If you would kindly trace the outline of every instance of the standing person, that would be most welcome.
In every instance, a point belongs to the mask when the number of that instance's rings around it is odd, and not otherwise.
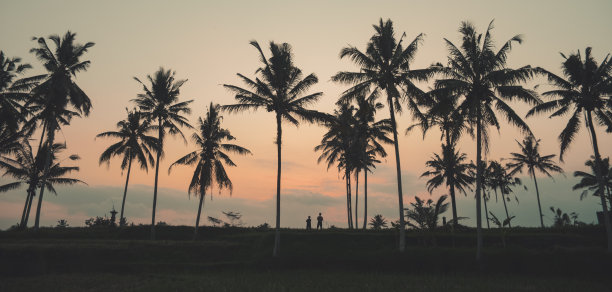
[[[307,220],[306,221],[306,229],[307,231],[311,230],[311,216],[308,216]]]
[[[320,212],[317,218],[317,229],[318,231],[320,227],[322,231],[322,226],[323,218]]]

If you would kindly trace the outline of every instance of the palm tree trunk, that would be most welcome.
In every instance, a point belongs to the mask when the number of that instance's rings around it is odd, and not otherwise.
[[[511,228],[511,223],[509,217],[509,215],[506,203],[506,198],[504,193],[502,190],[501,194],[502,200],[504,205],[505,211],[508,221],[508,227]],[[495,188],[496,195],[497,197],[497,191]]]
[[[273,252],[273,257],[278,257],[280,252],[280,207],[281,185],[281,154],[282,136],[281,117],[279,113],[276,114],[277,130],[277,184],[276,209],[276,215],[275,238]]]
[[[205,195],[205,188],[202,192],[201,190],[199,205],[196,219],[195,226],[194,236],[193,240],[196,240],[198,235],[198,231],[201,213],[202,208]]]
[[[32,204],[35,194],[35,188],[31,193],[30,195],[31,197],[29,201],[25,218],[23,226],[26,227],[27,227],[29,219],[30,212]]]
[[[363,229],[365,230],[367,227],[367,186],[367,169],[364,169],[364,212]]]
[[[150,239],[154,241],[156,237],[155,230],[155,223],[156,207],[157,199],[158,183],[158,179],[160,159],[161,154],[163,150],[163,143],[162,130],[163,132],[161,117],[158,121],[159,128],[158,137],[160,144],[161,149],[157,152],[156,166],[154,186],[154,194],[152,210],[152,219]]]
[[[31,200],[31,193],[28,189],[26,199],[24,206],[23,213],[22,211],[22,216],[20,222],[19,228],[23,228],[24,223],[27,209],[29,201]]]
[[[348,175],[346,174],[346,170],[345,173],[345,186],[346,198],[347,218],[347,228],[349,228],[350,230],[352,219],[350,212],[350,205],[349,192],[350,188]]]
[[[357,229],[358,229],[358,190],[359,175],[359,171],[356,171],[356,175],[355,177],[356,181],[355,188],[356,192],[355,193],[355,221],[354,228]]]
[[[124,213],[124,209],[129,180],[130,176],[132,160],[134,159],[130,158],[128,165],[128,170],[126,175],[126,179],[124,191],[121,208],[120,216],[119,220],[120,224],[120,227],[123,223]],[[129,153],[127,154],[131,156],[131,154]]]
[[[489,217],[488,216],[487,197],[485,192],[485,188],[483,186],[483,199],[485,211],[485,217],[487,225],[487,229],[490,229]]]
[[[405,250],[405,222],[404,218],[403,197],[401,177],[401,170],[398,138],[397,137],[397,131],[396,122],[393,104],[392,96],[389,90],[387,88],[388,102],[389,108],[392,126],[394,140],[394,145],[396,165],[396,169],[398,190],[398,196],[399,218],[400,227],[399,234],[399,251],[402,252]]]
[[[596,174],[599,185],[600,193],[600,197],[604,215],[604,225],[606,229],[607,237],[607,249],[608,253],[612,253],[612,226],[606,200],[604,191],[606,187],[606,183],[604,181],[601,166],[601,157],[599,151],[597,139],[592,120],[591,112],[587,110],[587,117],[588,127],[590,131],[592,140],[592,144],[594,152],[595,158],[596,168]]]
[[[40,219],[40,215],[42,206],[42,202],[46,183],[47,179],[47,175],[50,167],[51,161],[51,153],[53,145],[55,133],[55,129],[54,127],[48,131],[47,147],[47,151],[45,161],[43,174],[41,182],[41,188],[38,200],[35,222],[35,227],[34,225],[35,230],[39,230]]]
[[[452,207],[453,222],[453,226],[456,227],[458,224],[458,218],[456,205],[455,192],[454,183],[451,183],[450,186],[450,192]]]
[[[352,217],[352,188],[350,171],[346,170],[347,182],[347,206],[348,224],[348,228],[351,229],[353,228]]]
[[[539,191],[536,177],[534,171],[531,171],[532,176],[534,180],[536,191],[537,200],[538,204],[539,213],[541,224],[541,228],[544,228],[543,220],[543,216],[542,212],[540,199],[539,195]]]
[[[482,150],[481,141],[482,137],[481,128],[481,113],[480,102],[477,106],[477,159],[476,163],[477,167],[476,190],[476,203],[477,243],[477,247],[476,258],[479,262],[482,257],[483,238],[482,234],[481,209],[481,193],[482,183],[481,179],[482,175],[481,162],[481,154]]]

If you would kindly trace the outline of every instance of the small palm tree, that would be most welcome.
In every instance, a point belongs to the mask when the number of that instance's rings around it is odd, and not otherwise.
[[[505,238],[507,226],[511,227],[511,221],[516,217],[514,216],[508,217],[502,221],[497,218],[491,211],[489,221],[493,222],[501,231],[501,234],[502,244],[505,249],[506,246],[506,242]]]
[[[195,225],[194,240],[197,236],[202,206],[207,187],[211,189],[215,181],[220,192],[224,188],[230,189],[230,195],[233,188],[232,182],[226,172],[224,164],[231,166],[237,166],[226,153],[233,152],[241,155],[252,154],[249,150],[240,146],[225,142],[235,140],[235,137],[231,135],[230,131],[221,127],[220,106],[211,103],[209,107],[205,119],[198,118],[198,127],[199,133],[194,133],[192,137],[193,142],[197,145],[198,150],[191,152],[179,159],[170,166],[169,173],[174,165],[196,165],[195,170],[190,183],[188,192],[200,197],[198,211]]]
[[[54,185],[72,185],[78,183],[85,183],[80,180],[71,178],[66,178],[65,175],[79,170],[79,167],[61,165],[61,161],[57,161],[57,155],[67,148],[64,144],[55,143],[51,151],[52,165],[47,169],[47,173],[43,173],[45,157],[48,150],[46,144],[42,150],[35,156],[28,141],[24,140],[23,144],[15,154],[15,158],[8,158],[0,160],[0,165],[5,171],[4,176],[10,176],[18,181],[0,186],[0,192],[16,189],[23,185],[27,185],[26,201],[19,226],[25,227],[27,224],[32,203],[36,189],[43,186],[49,191],[57,195]],[[65,159],[76,160],[80,159],[78,155],[70,155]],[[47,178],[43,183],[43,175]]]
[[[369,91],[373,88],[386,92],[393,135],[398,191],[398,205],[400,221],[400,230],[399,249],[403,252],[405,248],[405,238],[403,197],[401,177],[401,170],[395,113],[401,111],[401,101],[405,101],[409,110],[413,115],[413,117],[422,119],[422,115],[418,107],[418,103],[423,103],[423,92],[412,82],[427,80],[432,75],[432,70],[412,70],[410,63],[414,60],[418,47],[424,37],[420,33],[411,43],[404,47],[403,42],[404,33],[397,41],[394,31],[392,20],[385,21],[381,18],[378,25],[373,26],[376,32],[370,39],[364,52],[352,46],[341,49],[340,58],[349,58],[360,67],[360,72],[339,72],[331,79],[337,82],[354,85],[343,93],[343,99],[350,100]]]
[[[262,66],[256,72],[257,78],[253,80],[241,74],[237,74],[246,85],[248,89],[232,85],[224,84],[224,87],[233,92],[238,103],[231,105],[225,105],[221,108],[230,112],[238,112],[263,108],[269,112],[274,112],[276,118],[277,134],[276,142],[277,148],[276,222],[275,240],[273,255],[278,257],[280,250],[280,221],[281,167],[282,122],[286,121],[298,127],[300,120],[311,122],[321,121],[325,120],[326,115],[306,108],[313,104],[322,96],[322,92],[306,94],[311,87],[319,81],[315,74],[304,76],[301,70],[294,65],[291,47],[288,43],[278,44],[270,41],[270,50],[272,55],[268,60],[257,41],[251,41],[250,44],[258,50]]]
[[[412,227],[421,230],[434,230],[438,227],[439,216],[448,210],[448,203],[445,202],[448,197],[447,195],[441,195],[435,203],[431,198],[425,201],[416,196],[415,197],[415,202],[410,204],[413,208],[405,208],[405,215],[407,218],[407,224]]]
[[[191,126],[183,115],[191,112],[189,105],[194,100],[184,101],[179,101],[180,87],[188,80],[175,80],[175,72],[170,70],[165,70],[161,67],[152,76],[148,74],[147,78],[151,85],[146,85],[136,77],[133,78],[143,86],[143,93],[138,94],[137,98],[133,100],[137,105],[144,118],[148,120],[152,123],[158,123],[154,126],[158,131],[158,136],[159,150],[156,155],[155,166],[156,164],[154,187],[151,228],[151,239],[155,240],[155,221],[158,185],[158,179],[160,159],[163,154],[163,146],[166,133],[173,135],[179,135],[185,140],[180,128],[183,127],[191,128]]]
[[[508,166],[504,167],[499,163],[495,161],[491,161],[489,166],[491,174],[490,182],[490,186],[495,192],[497,199],[497,189],[499,189],[501,194],[502,201],[503,201],[507,219],[510,218],[508,211],[507,204],[510,200],[509,196],[512,192],[512,187],[522,184],[521,180],[508,171]],[[510,222],[508,223],[509,227],[512,227]]]
[[[90,61],[80,61],[81,57],[93,46],[94,42],[88,42],[83,45],[75,43],[76,34],[69,31],[62,37],[52,34],[49,38],[55,45],[55,50],[51,51],[44,37],[34,38],[39,46],[30,50],[43,64],[48,73],[29,78],[37,82],[31,93],[32,97],[26,105],[31,107],[30,111],[35,114],[28,126],[40,122],[42,126],[41,143],[46,134],[47,153],[45,158],[43,175],[41,184],[46,186],[46,175],[51,164],[51,149],[50,145],[54,145],[55,133],[63,125],[68,125],[72,117],[89,114],[92,105],[88,96],[73,80],[77,73],[87,70],[90,65]],[[38,200],[35,225],[38,230],[43,197],[45,188],[41,188]]]
[[[600,197],[603,190],[604,195],[607,199],[608,203],[612,206],[612,168],[610,167],[609,158],[602,159],[602,164],[599,169],[602,169],[604,174],[605,188],[604,190],[601,189],[597,179],[596,173],[597,169],[595,166],[595,160],[593,156],[591,156],[591,159],[585,162],[585,166],[589,167],[591,171],[591,174],[583,171],[574,171],[574,177],[580,178],[580,182],[573,186],[572,190],[584,189],[580,196],[581,200],[585,198],[591,191],[594,196]]]
[[[517,35],[506,41],[499,50],[495,51],[492,38],[493,21],[490,23],[484,35],[478,33],[473,25],[468,22],[462,22],[459,31],[462,37],[462,42],[459,47],[445,39],[449,51],[448,66],[444,67],[438,66],[438,71],[444,77],[435,81],[435,88],[442,94],[451,96],[456,95],[464,98],[457,104],[461,115],[466,117],[469,124],[476,127],[476,165],[480,165],[483,144],[488,150],[488,126],[493,126],[499,129],[499,123],[494,110],[505,116],[509,123],[518,127],[521,131],[531,134],[528,126],[506,101],[516,100],[534,104],[541,103],[536,93],[521,86],[520,83],[532,78],[533,71],[531,67],[525,66],[518,69],[512,69],[507,67],[506,61],[513,44],[522,42],[521,36]],[[477,259],[481,259],[483,242],[482,237],[481,200],[482,182],[481,178],[482,170],[477,167],[476,176],[476,185]]]
[[[522,143],[517,141],[517,143],[521,149],[521,153],[511,153],[511,161],[508,165],[510,169],[510,174],[514,174],[522,171],[524,167],[528,170],[529,174],[533,179],[535,185],[541,224],[541,228],[544,228],[543,217],[540,200],[539,191],[535,171],[538,170],[543,173],[552,178],[551,172],[557,172],[561,173],[564,171],[551,159],[557,156],[553,154],[551,155],[540,156],[539,149],[539,144],[540,140],[535,140],[533,137],[529,136],[524,139]]]
[[[375,230],[380,230],[384,228],[387,228],[388,224],[388,221],[380,214],[378,214],[371,218],[369,225]]]
[[[129,111],[126,109],[127,115],[127,119],[118,122],[116,126],[119,131],[109,131],[98,134],[96,137],[115,138],[121,140],[109,146],[100,156],[99,164],[105,163],[110,164],[111,157],[122,156],[121,168],[123,171],[127,167],[126,179],[120,214],[120,224],[126,222],[124,218],[124,210],[132,163],[135,159],[142,169],[148,172],[148,165],[155,163],[152,152],[159,152],[159,143],[157,138],[147,135],[147,132],[151,130],[151,122],[143,118],[142,113],[135,110]]]
[[[27,113],[26,109],[23,105],[29,96],[29,91],[33,85],[32,82],[27,82],[26,79],[17,80],[15,79],[23,73],[32,66],[26,63],[21,63],[21,59],[17,57],[13,58],[8,57],[0,50],[0,125],[4,125],[13,132],[17,131],[19,123],[24,122]]]
[[[474,179],[471,174],[472,164],[463,162],[467,159],[466,154],[454,151],[454,146],[442,144],[442,156],[435,154],[426,164],[430,169],[422,174],[421,177],[431,177],[427,183],[427,188],[430,193],[444,183],[449,187],[452,206],[453,219],[453,223],[456,227],[458,220],[455,195],[455,188],[466,195],[466,188],[470,190],[472,189],[468,186],[473,183]]]
[[[599,65],[591,53],[592,49],[588,46],[585,50],[584,60],[579,51],[568,56],[561,54],[564,60],[561,66],[564,78],[542,68],[538,68],[539,72],[545,75],[555,89],[543,93],[542,95],[552,99],[536,106],[527,113],[527,117],[537,113],[551,113],[550,118],[569,113],[571,115],[564,129],[559,136],[560,148],[560,153],[559,157],[562,162],[565,152],[574,140],[582,122],[582,116],[590,135],[596,167],[600,166],[602,160],[599,149],[594,120],[601,125],[606,126],[608,131],[612,130],[612,112],[610,108],[612,101],[610,94],[612,90],[612,58],[608,55]],[[604,216],[604,224],[606,229],[608,246],[608,252],[612,252],[612,225],[603,191],[600,195]],[[601,190],[605,189],[604,172],[598,170],[595,172]]]

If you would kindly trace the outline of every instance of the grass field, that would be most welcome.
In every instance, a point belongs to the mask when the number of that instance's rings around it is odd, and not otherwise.
[[[611,291],[612,256],[604,251],[605,239],[601,229],[595,227],[567,230],[514,229],[507,234],[507,248],[502,248],[499,231],[485,231],[485,259],[479,263],[474,260],[474,232],[470,230],[459,232],[452,237],[446,232],[428,234],[408,232],[408,249],[402,254],[396,251],[397,235],[394,230],[368,231],[327,230],[322,232],[307,232],[299,230],[284,230],[281,240],[281,259],[271,258],[273,231],[242,228],[203,228],[197,241],[190,240],[194,228],[175,226],[158,228],[158,241],[149,241],[146,225],[120,229],[96,229],[88,228],[44,229],[37,233],[9,231],[0,232],[0,291],[340,291],[344,290],[371,291],[438,291],[442,290],[465,291]]]

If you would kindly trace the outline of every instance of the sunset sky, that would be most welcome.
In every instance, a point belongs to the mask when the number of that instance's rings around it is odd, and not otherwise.
[[[178,79],[188,79],[181,91],[181,100],[193,99],[190,121],[194,124],[210,102],[222,104],[234,103],[233,95],[220,84],[242,85],[235,73],[252,76],[260,65],[257,51],[248,42],[255,39],[265,48],[270,40],[292,44],[296,65],[306,73],[315,73],[320,80],[311,92],[322,91],[324,95],[314,109],[331,113],[340,93],[348,87],[331,82],[330,77],[340,70],[358,70],[351,62],[338,57],[341,48],[351,44],[363,50],[373,31],[372,27],[380,18],[393,20],[398,38],[404,31],[409,42],[421,32],[426,35],[412,68],[423,68],[435,62],[446,62],[447,52],[443,38],[459,44],[458,26],[467,19],[483,32],[491,20],[495,20],[494,39],[498,46],[516,34],[523,34],[524,43],[513,48],[508,61],[509,67],[540,66],[560,74],[561,52],[568,53],[591,46],[598,62],[612,51],[612,1],[341,1],[1,1],[0,6],[0,48],[7,56],[18,56],[35,67],[24,76],[43,73],[43,66],[28,51],[37,44],[31,38],[64,33],[68,30],[77,32],[77,43],[96,42],[83,59],[92,61],[89,70],[78,75],[76,81],[92,100],[93,110],[89,117],[76,119],[55,136],[68,144],[66,155],[76,153],[83,158],[77,163],[81,170],[72,176],[87,182],[88,186],[60,187],[57,196],[45,195],[41,225],[54,225],[58,219],[67,219],[70,226],[82,226],[86,218],[106,215],[113,205],[119,210],[125,178],[118,159],[111,161],[110,166],[98,165],[98,156],[113,140],[94,139],[100,132],[114,129],[116,122],[125,118],[125,108],[135,106],[130,102],[142,89],[133,77],[143,79],[161,66],[174,70]],[[236,143],[251,150],[254,155],[234,158],[239,167],[228,170],[234,185],[233,194],[214,192],[213,200],[205,203],[204,216],[220,217],[221,211],[241,211],[245,225],[273,224],[276,170],[275,123],[273,114],[263,111],[224,115],[223,124],[237,139]],[[313,151],[325,129],[319,126],[303,124],[298,128],[284,123],[281,222],[282,227],[302,227],[307,216],[322,212],[328,225],[346,226],[344,183],[335,168],[328,170],[316,161],[319,154]],[[539,180],[545,223],[553,223],[549,206],[559,207],[568,213],[574,211],[580,214],[579,219],[589,223],[595,220],[594,212],[601,209],[596,197],[579,200],[580,192],[570,190],[577,181],[573,176],[574,170],[587,170],[584,163],[592,153],[589,137],[583,127],[561,165],[567,174]],[[177,167],[168,175],[168,165],[195,148],[178,139],[168,139],[160,169],[158,220],[173,224],[194,225],[198,202],[186,194],[193,168]],[[439,132],[432,131],[423,139],[419,131],[404,136],[404,129],[412,123],[410,115],[405,113],[398,118],[400,152],[404,183],[405,202],[414,202],[414,195],[434,199],[447,191],[439,188],[431,197],[425,189],[426,178],[419,178],[431,153],[440,151]],[[398,219],[393,150],[388,147],[389,157],[369,177],[369,215],[381,214],[393,220]],[[154,173],[133,169],[127,198],[126,217],[136,223],[150,223]],[[569,117],[550,119],[540,116],[526,119],[536,137],[542,140],[541,154],[559,154],[558,137]],[[524,175],[523,181],[528,190],[518,187],[515,193],[519,200],[509,203],[510,213],[517,215],[516,225],[533,226],[538,224],[533,181]],[[515,140],[522,140],[521,133],[504,123],[499,134],[492,129],[489,159],[499,159],[519,150]],[[0,194],[0,230],[18,222],[25,198],[25,189]],[[464,223],[474,224],[475,212],[473,194],[459,196],[458,211],[460,216],[469,217]],[[604,157],[611,156],[612,136],[599,129],[599,145]],[[463,137],[458,147],[474,161],[476,144],[470,137]],[[502,202],[490,202],[490,211],[502,215]],[[530,107],[517,103],[514,108],[523,116]],[[542,78],[526,84],[530,87],[546,83]],[[379,119],[388,117],[388,109],[379,112]],[[359,214],[363,214],[361,188]],[[426,89],[432,84],[422,83],[419,87]],[[1,177],[0,184],[12,181]]]

